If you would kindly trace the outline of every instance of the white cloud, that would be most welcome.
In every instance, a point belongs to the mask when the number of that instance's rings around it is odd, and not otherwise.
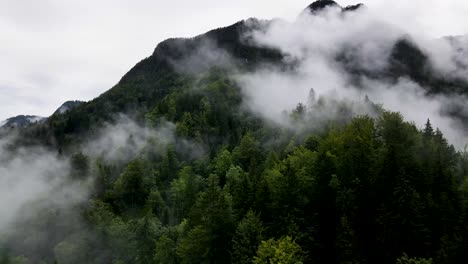
[[[7,231],[7,227],[16,220],[20,213],[23,218],[34,217],[33,212],[29,211],[22,211],[27,204],[36,203],[36,209],[41,208],[52,208],[66,207],[84,200],[88,197],[88,186],[86,182],[76,182],[70,181],[67,174],[69,171],[69,163],[67,159],[58,156],[43,149],[37,148],[19,149],[15,154],[11,155],[6,149],[10,141],[4,138],[0,142],[0,216],[0,233]]]
[[[87,200],[92,189],[94,179],[93,174],[84,176],[78,179],[72,178],[70,157],[66,155],[59,155],[46,149],[38,147],[12,148],[11,144],[16,141],[15,134],[0,138],[0,239],[4,232],[10,232],[12,223],[35,219],[37,213],[45,209],[58,208],[68,209]],[[178,154],[183,155],[190,159],[195,159],[205,154],[205,150],[202,145],[183,138],[177,138],[175,132],[175,124],[163,121],[155,128],[150,128],[141,126],[127,116],[118,116],[114,123],[103,124],[88,141],[84,141],[80,147],[76,147],[76,152],[80,151],[92,160],[103,159],[106,163],[113,164],[117,163],[124,164],[147,152],[163,156],[169,145],[173,145]],[[91,173],[95,164],[90,163]]]
[[[411,35],[413,25],[408,25],[407,30],[388,23],[370,9],[364,9],[344,15],[337,9],[330,9],[318,16],[306,15],[293,22],[277,21],[271,24],[267,30],[256,31],[252,34],[258,45],[273,47],[278,49],[289,56],[288,60],[297,62],[297,68],[291,72],[269,67],[237,77],[247,99],[247,105],[252,111],[281,124],[285,123],[283,111],[293,109],[298,102],[305,103],[311,87],[320,96],[326,96],[334,100],[361,101],[366,93],[372,101],[382,104],[386,109],[401,112],[405,118],[420,127],[430,118],[435,126],[440,127],[450,142],[461,148],[468,142],[468,137],[458,120],[448,117],[444,112],[447,106],[457,101],[457,105],[466,105],[467,97],[433,96],[426,96],[424,88],[415,83],[403,78],[395,84],[383,79],[373,80],[362,79],[360,87],[351,81],[352,76],[336,61],[337,55],[346,50],[353,59],[354,67],[372,71],[385,70],[386,63],[394,45],[399,39],[410,34],[419,46],[428,53],[431,60],[441,75],[463,76],[464,70],[456,65],[452,59],[456,51],[443,40],[435,40],[424,34]],[[360,114],[365,114],[366,108],[358,109],[365,111]]]

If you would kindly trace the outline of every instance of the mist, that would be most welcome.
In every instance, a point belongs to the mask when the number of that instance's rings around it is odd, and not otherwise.
[[[403,38],[415,45],[428,56],[429,66],[440,78],[468,81],[468,37],[452,38],[435,38],[409,23],[406,29],[401,21],[395,24],[389,23],[388,16],[381,15],[384,10],[365,8],[345,13],[336,8],[328,8],[314,15],[304,12],[292,22],[279,19],[256,25],[244,36],[247,43],[280,51],[284,58],[282,64],[261,64],[256,68],[247,67],[241,58],[235,58],[210,40],[181,39],[180,52],[189,56],[168,61],[177,73],[198,78],[214,67],[225,69],[240,87],[243,97],[241,111],[245,109],[280,127],[299,132],[324,129],[329,121],[349,121],[353,116],[366,115],[377,119],[381,109],[403,113],[404,118],[422,129],[428,118],[433,126],[440,128],[450,143],[460,150],[468,143],[467,121],[462,119],[468,117],[468,97],[452,93],[429,93],[427,88],[408,77],[393,79],[379,76],[381,72],[387,71],[395,44]],[[93,127],[80,135],[71,134],[63,152],[40,146],[18,147],[17,135],[0,135],[0,253],[4,244],[19,257],[23,248],[31,249],[31,261],[53,257],[64,264],[76,255],[89,253],[75,245],[100,246],[98,226],[88,226],[83,213],[102,201],[103,211],[119,221],[147,220],[140,215],[133,218],[125,214],[133,209],[115,207],[112,195],[116,188],[115,180],[124,178],[122,172],[134,159],[141,159],[144,168],[135,173],[152,181],[150,198],[154,198],[154,204],[144,201],[152,206],[165,199],[169,192],[157,186],[158,177],[163,178],[158,170],[159,161],[176,151],[180,168],[175,165],[166,181],[166,190],[173,179],[181,176],[180,167],[187,166],[193,161],[208,157],[208,148],[215,157],[216,152],[198,142],[177,136],[177,124],[165,120],[158,111],[156,124],[142,124],[124,114],[114,116],[97,128]],[[76,156],[87,162],[87,172],[79,176],[74,166]],[[245,125],[247,131],[250,124],[230,122],[226,131],[236,131],[236,126]],[[101,166],[108,170],[109,178],[98,180]],[[126,244],[130,239],[123,230],[114,230]],[[301,119],[294,115],[296,109],[305,109],[307,116]],[[213,170],[201,161],[196,168],[203,172]],[[153,211],[140,205],[141,211],[146,210],[151,218]],[[153,97],[156,105],[165,99]],[[99,247],[96,254],[106,258]],[[244,128],[239,126],[237,133],[241,136]],[[107,181],[97,188],[97,180]],[[172,39],[176,49],[178,39]],[[306,137],[298,137],[289,140],[301,140]],[[187,196],[194,201],[199,196]],[[138,113],[144,115],[149,107]],[[370,74],[356,74],[353,70]],[[193,178],[201,178],[197,171]],[[99,219],[101,225],[109,224]],[[100,187],[100,194],[93,193]],[[154,248],[155,242],[147,243]],[[454,116],[457,112],[462,118]]]
[[[205,154],[204,147],[189,140],[177,137],[175,133],[175,124],[162,120],[154,127],[150,127],[139,124],[129,117],[124,115],[118,115],[113,122],[105,123],[90,136],[90,140],[81,143],[73,153],[63,154],[39,146],[21,147],[17,148],[14,143],[17,135],[12,134],[4,136],[0,140],[0,223],[0,242],[18,255],[26,248],[32,260],[50,256],[50,251],[54,250],[53,246],[71,234],[82,232],[89,229],[82,214],[82,206],[88,203],[93,198],[96,178],[95,170],[96,160],[109,164],[125,165],[133,159],[143,157],[148,152],[161,156],[165,154],[169,146],[173,146],[176,151],[190,159],[196,159]],[[90,170],[84,175],[76,175],[73,166],[73,159],[76,153],[80,153],[85,156]],[[90,231],[89,238],[98,241],[100,236]]]
[[[68,181],[66,173],[70,170],[68,159],[59,157],[41,148],[26,149],[20,149],[12,156],[8,156],[7,151],[5,149],[7,143],[4,140],[1,145],[0,157],[2,161],[0,165],[0,202],[0,234],[7,229],[9,224],[16,221],[16,216],[21,212],[23,217],[32,217],[35,215],[26,215],[20,210],[30,203],[34,202],[38,205],[44,208],[51,207],[65,207],[85,200],[88,194],[87,187],[85,182],[81,183]]]
[[[294,21],[274,20],[265,30],[252,30],[247,37],[254,39],[256,45],[277,49],[283,54],[285,63],[293,64],[295,69],[287,71],[271,65],[236,77],[246,98],[245,106],[253,112],[269,120],[283,125],[288,123],[282,112],[292,110],[299,103],[306,103],[309,92],[312,88],[318,97],[331,98],[335,100],[359,103],[367,96],[374,103],[383,105],[383,109],[401,112],[407,120],[413,122],[421,129],[429,118],[433,125],[440,128],[449,141],[461,150],[468,141],[468,136],[460,120],[450,117],[447,113],[447,106],[454,105],[461,107],[461,112],[466,113],[467,97],[456,95],[429,95],[425,89],[408,78],[402,77],[395,82],[384,78],[368,78],[361,75],[357,79],[348,71],[347,67],[373,73],[384,71],[388,65],[389,57],[396,42],[402,39],[408,39],[425,53],[436,73],[443,77],[458,78],[466,78],[467,53],[462,48],[467,38],[459,38],[456,43],[452,38],[433,39],[423,34],[410,35],[415,29],[409,28],[405,30],[380,19],[380,15],[365,7],[353,12],[343,12],[339,9],[331,7],[313,15],[309,12],[304,12]],[[372,109],[360,106],[353,115],[373,115]],[[348,59],[345,65],[336,58],[340,55]],[[321,113],[333,118],[333,111]]]

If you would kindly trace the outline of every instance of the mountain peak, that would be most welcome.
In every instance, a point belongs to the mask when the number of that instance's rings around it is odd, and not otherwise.
[[[63,114],[74,108],[79,105],[80,105],[85,102],[76,100],[74,101],[67,101],[60,106],[53,114],[54,115],[59,114]]]
[[[318,0],[309,5],[306,9],[307,10],[313,13],[319,12],[320,11],[326,8],[331,7],[337,7],[341,8],[341,6],[334,1],[330,0]]]
[[[46,119],[43,117],[32,115],[17,115],[19,116],[12,117],[0,122],[0,128],[7,128],[11,129],[16,128],[22,128],[35,123],[41,122]]]
[[[353,11],[358,9],[364,5],[360,3],[355,5],[351,5],[344,7],[344,8],[334,1],[330,0],[317,0],[305,8],[304,12],[308,11],[309,12],[313,14],[320,12],[326,8],[331,8],[329,7],[338,8],[342,10],[342,12]]]

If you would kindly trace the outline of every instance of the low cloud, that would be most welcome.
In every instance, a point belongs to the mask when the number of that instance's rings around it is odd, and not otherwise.
[[[169,59],[170,62],[175,70],[183,74],[198,74],[206,72],[209,69],[213,67],[230,67],[234,65],[234,60],[226,50],[218,48],[214,41],[209,39],[202,39],[198,37],[197,38],[187,39],[175,39],[169,42],[178,53],[183,54],[183,58],[173,59]],[[163,56],[166,54],[159,54]]]
[[[83,144],[82,149],[84,154],[93,158],[100,158],[106,161],[121,162],[125,162],[136,157],[148,147],[152,147],[162,153],[170,145],[174,146],[176,151],[185,156],[194,158],[201,157],[205,152],[204,146],[187,139],[176,136],[176,124],[161,119],[159,123],[156,127],[149,127],[139,124],[127,116],[120,114],[113,123],[107,123],[96,133],[92,134],[93,139]]]
[[[463,66],[465,59],[460,43],[453,44],[447,39],[431,39],[423,35],[410,36],[411,29],[407,31],[386,22],[368,8],[362,8],[355,12],[342,13],[340,9],[330,7],[317,15],[303,14],[293,22],[278,20],[274,21],[264,30],[253,31],[248,37],[256,40],[257,45],[277,49],[284,54],[286,63],[294,62],[295,70],[285,71],[274,66],[264,67],[253,72],[238,76],[237,80],[246,96],[246,107],[269,120],[282,124],[288,123],[282,112],[292,110],[298,102],[306,103],[309,92],[312,88],[318,96],[340,101],[360,103],[367,94],[374,103],[383,105],[384,109],[401,112],[407,120],[414,122],[418,127],[422,127],[428,118],[444,133],[451,143],[460,149],[468,142],[468,137],[460,120],[448,114],[447,106],[455,104],[463,106],[467,101],[467,97],[446,95],[428,95],[424,87],[406,78],[401,78],[396,82],[381,78],[369,78],[358,76],[358,83],[349,68],[374,73],[385,71],[388,66],[389,57],[396,42],[403,38],[409,38],[425,52],[437,73],[446,78],[457,78],[464,75],[466,70]],[[354,114],[373,114],[365,107],[360,107]],[[457,113],[466,111],[463,107]]]
[[[15,151],[13,155],[7,148],[9,148],[9,140],[2,139],[0,145],[0,187],[0,215],[2,216],[0,220],[0,234],[6,231],[11,223],[16,222],[19,215],[23,218],[27,218],[34,217],[38,210],[30,211],[23,210],[30,204],[34,203],[38,209],[43,208],[56,208],[67,207],[86,200],[88,196],[88,182],[71,181],[68,174],[70,170],[70,164],[68,159],[60,157],[42,148],[22,148]]]
[[[74,178],[71,157],[65,155],[61,155],[41,147],[15,147],[15,135],[0,137],[0,214],[0,243],[2,237],[14,237],[23,232],[21,226],[39,217],[43,212],[58,210],[62,212],[57,221],[61,221],[60,226],[75,229],[83,224],[78,206],[88,201],[92,192],[94,180],[92,176]],[[205,154],[204,146],[186,139],[178,138],[175,133],[175,124],[162,120],[156,128],[149,128],[139,124],[127,116],[122,115],[117,118],[115,122],[106,124],[95,132],[91,140],[82,144],[75,152],[80,152],[87,156],[90,162],[100,159],[109,164],[124,164],[138,157],[143,157],[146,150],[163,156],[169,146],[173,146],[178,153],[190,159],[198,158]],[[56,235],[50,233],[58,230],[48,230],[34,238],[40,243],[41,239],[47,240],[47,237]],[[11,248],[15,248],[15,242]]]

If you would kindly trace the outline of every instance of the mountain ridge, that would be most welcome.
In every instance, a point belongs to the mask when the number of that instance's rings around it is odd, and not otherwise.
[[[0,123],[0,129],[14,129],[23,128],[32,124],[39,123],[45,121],[46,118],[44,117],[32,115],[20,115],[8,118]]]
[[[0,128],[7,128],[11,129],[24,128],[31,125],[38,123],[39,124],[46,122],[48,118],[55,115],[64,114],[69,111],[85,102],[83,101],[75,100],[67,101],[57,108],[51,116],[47,117],[38,116],[34,115],[19,115],[12,117],[8,118],[5,120],[0,122]]]
[[[53,134],[65,133],[70,134],[82,133],[88,131],[90,127],[106,120],[112,120],[114,115],[118,113],[149,111],[158,100],[162,100],[171,90],[183,85],[180,77],[187,73],[189,77],[192,72],[182,72],[178,65],[184,65],[187,58],[195,57],[198,64],[194,68],[198,73],[203,72],[212,67],[224,67],[218,58],[203,58],[203,47],[208,45],[211,51],[220,51],[220,56],[229,55],[229,61],[236,63],[230,68],[241,68],[245,71],[249,71],[261,65],[285,65],[284,58],[285,54],[276,49],[257,45],[249,38],[249,32],[267,27],[273,21],[261,21],[257,19],[247,19],[228,26],[215,29],[191,38],[170,38],[159,43],[150,56],[140,61],[125,74],[116,85],[94,99],[81,104],[65,114],[48,119],[45,125],[55,131]],[[351,74],[359,82],[360,77],[387,79],[391,82],[396,82],[402,77],[407,77],[425,88],[428,94],[463,94],[468,93],[468,84],[461,80],[450,79],[433,74],[426,54],[415,45],[410,38],[403,37],[393,45],[393,50],[389,59],[389,66],[383,70],[375,72],[355,67],[353,61],[348,58],[337,56],[337,63],[343,63],[343,68]],[[333,1],[321,0],[313,3],[307,7],[319,11],[330,6],[336,6],[347,12],[352,12],[364,5],[358,4],[343,8]],[[462,119],[467,118],[456,107],[451,111]],[[50,142],[57,142],[56,138],[49,141]],[[287,67],[294,68],[293,64]],[[92,120],[89,115],[95,116]]]

